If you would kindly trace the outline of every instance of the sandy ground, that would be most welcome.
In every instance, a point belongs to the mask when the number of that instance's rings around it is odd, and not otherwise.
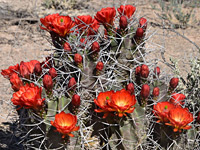
[[[60,7],[53,6],[47,9],[50,0],[45,0],[41,1],[35,0],[31,1],[27,0],[0,0],[0,70],[8,68],[10,65],[14,65],[22,61],[27,61],[35,59],[42,60],[49,52],[43,50],[50,49],[51,45],[47,41],[41,32],[39,25],[39,18],[52,13],[60,13],[74,17],[78,15],[95,15],[95,12],[101,9],[102,7],[113,6],[119,7],[124,1],[115,2],[111,0],[103,0],[99,1],[95,0],[87,0],[79,1],[73,5],[68,1],[65,3],[60,0]],[[150,2],[147,0],[127,0],[127,4],[132,4],[137,6],[137,11],[138,15],[147,17],[149,23],[148,32],[155,35],[148,42],[147,46],[150,51],[156,47],[164,52],[164,56],[168,62],[170,57],[176,58],[179,62],[181,74],[185,75],[189,67],[188,63],[191,58],[198,56],[198,52],[196,48],[192,43],[175,33],[167,29],[163,29],[156,24],[163,25],[163,21],[157,17],[158,11],[153,10],[151,5],[157,5],[157,3]],[[16,112],[10,100],[13,92],[10,86],[10,82],[1,76],[0,77],[0,126],[6,129],[6,125],[2,122],[12,122],[17,118]],[[197,44],[200,48],[200,20],[197,15],[196,16],[197,21],[186,29],[176,29],[175,31],[186,37]],[[165,65],[161,63],[161,69],[164,73],[170,71]],[[160,53],[154,53],[149,57],[154,57],[162,60]],[[195,14],[199,14],[200,12],[200,8],[195,8]]]

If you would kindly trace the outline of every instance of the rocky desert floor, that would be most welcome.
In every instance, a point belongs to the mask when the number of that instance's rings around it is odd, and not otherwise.
[[[173,58],[177,60],[179,66],[180,74],[185,78],[189,69],[189,61],[193,58],[199,57],[200,49],[197,48],[200,47],[200,0],[193,9],[193,12],[194,16],[192,16],[187,28],[171,28],[169,21],[163,20],[158,16],[163,12],[152,8],[155,6],[159,8],[159,5],[156,0],[129,0],[125,1],[121,0],[79,0],[75,1],[69,0],[18,0],[0,0],[0,69],[7,69],[10,65],[14,65],[23,61],[27,61],[35,59],[42,61],[51,51],[51,45],[48,41],[47,34],[45,35],[43,31],[41,31],[39,27],[40,23],[39,19],[49,14],[58,13],[74,17],[78,15],[95,15],[97,11],[104,7],[114,6],[117,8],[122,4],[131,4],[137,7],[137,16],[146,17],[148,20],[148,34],[153,36],[149,40],[147,46],[152,53],[150,53],[149,57],[153,57],[158,59],[163,73],[170,72],[173,74],[173,70],[166,66],[163,62],[171,63],[169,58]],[[4,137],[4,141],[0,141],[0,148],[11,149],[8,145],[12,145],[16,139],[12,140],[12,128],[10,128],[10,124],[14,123],[18,117],[15,109],[10,100],[12,97],[13,92],[10,85],[10,82],[1,76],[0,77],[0,136]],[[181,8],[185,11],[191,11],[192,9],[192,7]],[[178,21],[172,18],[171,21],[178,24]]]

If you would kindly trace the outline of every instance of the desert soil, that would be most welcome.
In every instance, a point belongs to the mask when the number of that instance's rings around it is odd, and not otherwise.
[[[47,51],[47,49],[51,49],[51,45],[48,41],[47,38],[39,28],[40,23],[39,18],[43,17],[48,14],[57,13],[74,17],[78,15],[92,15],[94,16],[97,11],[104,7],[113,6],[118,7],[126,1],[102,0],[79,0],[74,4],[70,3],[69,0],[65,2],[60,0],[54,0],[56,2],[60,2],[59,5],[49,6],[53,0],[45,0],[40,1],[36,0],[0,0],[0,69],[7,69],[10,65],[14,65],[23,61],[27,61],[35,59],[41,61],[52,51]],[[175,29],[173,33],[170,29],[163,29],[162,26],[167,23],[157,17],[160,12],[156,10],[152,9],[152,5],[158,6],[158,4],[147,0],[127,0],[126,3],[134,5],[137,7],[137,15],[146,17],[148,20],[148,34],[155,34],[148,42],[147,46],[149,50],[153,52],[156,48],[157,51],[162,51],[167,63],[170,57],[176,58],[179,62],[181,75],[185,76],[189,68],[188,63],[190,59],[198,56],[198,50],[193,44],[176,33],[177,32],[194,42],[200,47],[200,17],[200,8],[194,8],[196,22],[190,22],[188,28],[184,29]],[[17,119],[16,111],[10,100],[12,97],[13,92],[10,85],[9,81],[4,78],[0,74],[0,127],[7,131],[7,127],[4,122],[13,122]],[[162,63],[158,63],[161,65],[161,69],[163,73],[171,71],[168,67]],[[154,53],[150,56],[163,60],[159,52]]]

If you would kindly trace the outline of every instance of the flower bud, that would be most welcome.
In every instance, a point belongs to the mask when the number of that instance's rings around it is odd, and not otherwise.
[[[51,91],[53,87],[53,81],[51,76],[49,75],[45,75],[43,78],[43,84],[44,88],[48,91]]]
[[[150,88],[148,84],[144,84],[142,87],[140,94],[141,97],[145,99],[148,98],[148,97],[150,93]]]
[[[76,81],[74,77],[73,77],[71,78],[70,79],[68,84],[68,88],[72,88],[75,89],[76,85]]]
[[[22,61],[20,64],[20,72],[21,76],[22,76],[28,79],[30,78],[30,73],[28,68],[26,64],[24,64],[26,63]]]
[[[57,70],[56,72],[55,68],[50,68],[49,71],[50,76],[53,78],[55,78],[57,75]]]
[[[126,29],[128,24],[126,16],[121,16],[119,21],[120,29]]]
[[[40,75],[42,72],[41,64],[40,63],[36,63],[38,64],[35,64],[35,66],[34,70],[35,74]]]
[[[136,32],[136,37],[141,38],[143,37],[143,34],[144,32],[142,28],[138,28]]]
[[[19,77],[17,73],[13,72],[15,73],[12,73],[11,77],[10,75],[10,81],[12,85],[12,89],[15,91],[19,91],[21,89],[19,88],[23,86],[23,82],[22,81]]]
[[[65,48],[63,49],[69,52],[71,51],[71,48],[69,43],[67,42],[65,42],[63,47]]]
[[[147,27],[147,20],[145,18],[141,18],[139,21],[139,25],[140,23],[139,27],[143,28],[145,30]]]
[[[197,123],[200,124],[200,112],[198,112],[198,115],[196,119]]]
[[[154,74],[159,77],[160,73],[160,69],[161,68],[157,67],[155,68],[154,69]]]
[[[147,78],[149,74],[149,70],[148,66],[143,64],[141,67],[141,72],[140,73],[143,78]]]
[[[101,61],[97,63],[96,68],[98,71],[102,71],[104,66],[104,65]]]
[[[158,97],[159,95],[160,89],[158,87],[154,87],[153,91],[152,95],[153,93],[153,97]]]
[[[99,52],[100,50],[100,46],[98,42],[96,41],[92,43],[92,47],[91,48],[92,52]]]
[[[76,94],[74,94],[72,98],[72,102],[71,100],[72,105],[76,107],[76,108],[80,106],[80,101],[81,103],[80,98],[80,96]]]
[[[174,89],[177,87],[179,80],[179,78],[172,78],[170,81],[170,86],[173,90]]]
[[[183,105],[185,103],[184,100],[186,97],[184,94],[178,93],[172,93],[172,98],[171,96],[170,102],[175,105]]]
[[[141,66],[137,66],[135,70],[135,74],[136,76],[140,76],[141,68]]]
[[[134,84],[132,83],[130,83],[126,86],[126,90],[130,92],[132,94],[134,94]]]
[[[76,64],[81,64],[83,59],[81,55],[77,53],[74,55],[74,60]]]

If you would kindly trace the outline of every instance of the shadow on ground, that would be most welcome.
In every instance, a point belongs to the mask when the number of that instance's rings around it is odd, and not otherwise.
[[[17,131],[17,123],[15,123],[3,122],[2,124],[9,127],[7,128],[9,129],[5,129],[2,127],[0,127],[0,150],[24,150],[23,146],[24,145],[20,144],[20,133],[15,132]]]

